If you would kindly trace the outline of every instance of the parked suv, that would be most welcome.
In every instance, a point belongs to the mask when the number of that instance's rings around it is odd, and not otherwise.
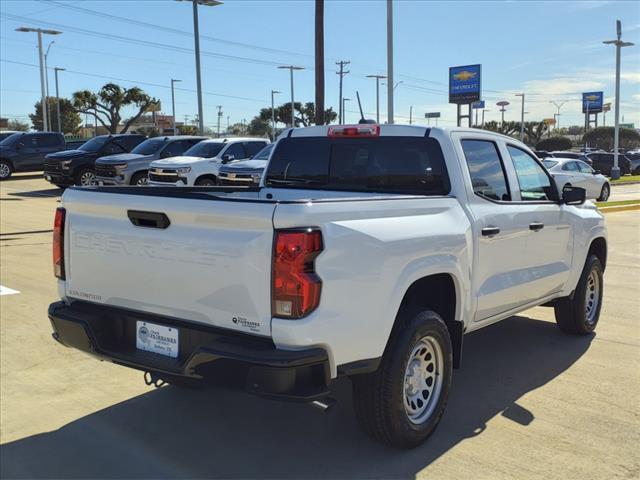
[[[184,153],[184,156],[163,160],[156,161],[151,164],[149,172],[149,183],[153,185],[200,186],[212,186],[218,184],[218,174],[221,166],[234,161],[251,158],[270,142],[266,139],[254,138],[227,138],[208,140],[200,143]]]
[[[586,156],[591,160],[593,168],[605,175],[610,176],[614,163],[614,153],[599,152],[597,153],[591,153]],[[624,175],[631,172],[631,162],[624,154],[618,154],[618,162],[621,174]]]
[[[268,163],[269,157],[275,144],[269,144],[261,150],[251,159],[243,161],[231,162],[230,164],[222,165],[219,170],[219,185],[245,186],[258,186],[264,171]]]
[[[61,133],[51,132],[38,132],[36,133],[29,133],[15,134],[8,137],[0,143],[0,180],[4,180],[10,177],[13,172],[36,171],[42,171],[44,164],[46,154],[65,150],[66,146],[64,137]]]
[[[46,156],[44,170],[45,179],[59,187],[74,185],[86,186],[95,184],[95,160],[103,156],[129,152],[139,144],[145,140],[146,136],[134,134],[121,134],[117,135],[105,135],[97,136],[82,144],[79,148],[50,154]]]
[[[208,137],[184,136],[172,136],[170,137],[156,137],[148,139],[138,145],[129,153],[118,154],[100,158],[96,162],[96,180],[99,184],[110,185],[146,185],[147,181],[149,165],[153,160],[181,155],[192,146]]]

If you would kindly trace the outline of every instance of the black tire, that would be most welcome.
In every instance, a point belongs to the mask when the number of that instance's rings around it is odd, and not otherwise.
[[[215,186],[217,185],[217,181],[213,178],[209,177],[203,177],[198,179],[197,179],[195,183],[196,186]]]
[[[93,169],[89,168],[83,168],[77,172],[75,176],[75,185],[80,186],[88,186],[97,184],[95,177],[95,173]],[[93,178],[92,182],[88,183],[90,178]]]
[[[566,334],[585,335],[592,333],[598,323],[603,297],[603,270],[600,260],[594,255],[589,255],[587,259],[573,297],[566,297],[556,300],[554,307],[556,321],[559,328]],[[597,292],[592,292],[591,286],[594,281],[598,284]],[[587,289],[591,293],[587,299]]]
[[[10,178],[14,170],[12,165],[10,161],[4,160],[0,160],[0,181],[3,180]]]
[[[608,199],[610,195],[610,187],[608,183],[605,183],[602,188],[600,196],[597,200],[601,202],[606,202]]]
[[[147,170],[142,172],[138,172],[136,173],[132,176],[130,184],[136,186],[143,186],[148,185],[148,174]]]
[[[352,376],[354,407],[357,419],[363,430],[374,439],[391,446],[408,449],[417,447],[431,435],[439,423],[446,405],[451,385],[452,371],[452,350],[450,336],[445,324],[438,314],[430,310],[406,315],[398,319],[399,324],[395,326],[379,367],[374,373]],[[427,364],[426,372],[432,372],[432,395],[425,396],[425,389],[420,393],[425,399],[425,417],[417,422],[411,420],[408,410],[410,402],[405,403],[406,385],[407,373],[407,367],[411,358],[416,359],[414,352],[421,352],[419,343],[423,338],[437,343],[440,349],[441,364],[429,369]],[[419,370],[414,368],[413,375]]]

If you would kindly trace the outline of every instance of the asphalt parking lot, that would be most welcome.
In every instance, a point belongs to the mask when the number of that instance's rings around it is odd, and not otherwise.
[[[537,308],[465,337],[463,369],[455,372],[450,402],[439,429],[424,446],[408,452],[389,449],[372,442],[359,430],[352,412],[349,381],[336,385],[337,407],[325,414],[305,405],[274,402],[222,390],[183,390],[172,387],[157,389],[145,386],[141,373],[95,360],[76,351],[62,347],[51,339],[46,309],[58,297],[51,264],[51,231],[54,211],[60,192],[36,175],[18,175],[0,186],[0,284],[20,293],[0,296],[0,472],[2,477],[104,477],[152,478],[175,477],[276,478],[552,478],[640,478],[640,210],[607,214],[610,249],[605,281],[605,300],[597,334],[587,337],[566,337],[556,328],[551,308]],[[638,190],[640,184],[614,188],[612,198]]]

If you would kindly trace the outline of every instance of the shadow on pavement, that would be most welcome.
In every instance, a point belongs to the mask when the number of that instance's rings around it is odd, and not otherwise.
[[[586,352],[593,337],[573,337],[562,335],[553,323],[521,317],[513,318],[466,336],[463,369],[455,372],[449,404],[439,428],[426,444],[412,451],[395,450],[370,441],[358,428],[352,410],[349,380],[338,381],[334,393],[339,403],[330,413],[322,413],[306,405],[273,402],[238,393],[213,389],[201,391],[167,387],[139,396],[77,420],[53,432],[36,435],[3,445],[0,449],[1,477],[128,477],[133,478],[198,477],[251,478],[413,478],[415,474],[466,438],[482,434],[488,421],[498,413],[525,426],[535,421],[535,414],[515,404],[520,397],[550,381],[567,369]]]
[[[10,177],[10,178],[3,180],[3,182],[9,182],[22,180],[37,179],[42,179],[43,177],[43,172],[38,172],[40,173],[26,174],[15,174]]]
[[[52,197],[61,196],[64,190],[60,188],[53,188],[51,189],[37,190],[33,191],[17,192],[7,193],[11,196],[22,197],[30,198],[35,197]]]

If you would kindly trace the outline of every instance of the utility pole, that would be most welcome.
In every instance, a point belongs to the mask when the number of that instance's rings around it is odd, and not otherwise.
[[[616,25],[617,35],[617,39],[603,42],[605,44],[611,44],[616,46],[616,72],[615,95],[615,106],[614,119],[615,123],[614,132],[614,165],[611,171],[611,179],[614,180],[620,178],[619,158],[619,127],[620,105],[620,80],[621,58],[621,49],[625,47],[633,46],[633,42],[624,42],[621,40],[622,32],[621,20],[617,20]]]
[[[410,110],[409,114],[410,112],[409,119],[409,124],[412,125],[412,114],[413,106],[410,106]]]
[[[350,61],[340,61],[335,64],[339,65],[340,71],[335,73],[339,76],[339,116],[338,123],[343,125],[343,117],[344,119],[343,110],[343,77],[350,72],[344,70],[344,67],[350,63]]]
[[[342,102],[343,120],[345,124],[346,122],[346,106],[345,108],[346,102],[352,100],[349,98],[343,97]]]
[[[222,105],[217,105],[216,108],[218,109],[217,116],[217,137],[220,138],[220,128],[221,118],[223,114],[222,109]]]
[[[392,0],[387,0],[387,68],[388,84],[391,88],[387,88],[387,118],[387,124],[394,124],[394,83],[393,60],[393,7]]]
[[[566,103],[566,101],[558,102],[554,101],[550,101],[551,105],[552,104],[556,107],[557,111],[557,117],[556,128],[557,130],[560,126],[559,119],[560,121],[560,110],[562,106]]]
[[[64,133],[62,129],[61,119],[60,104],[59,95],[58,72],[61,71],[65,71],[65,69],[58,67],[54,67],[55,80],[56,98],[57,123],[58,127],[58,133]]]
[[[481,128],[484,128],[485,120],[485,112],[489,112],[491,110],[486,109],[482,109],[482,119]]]
[[[200,57],[199,27],[198,14],[198,5],[207,6],[216,6],[224,3],[218,0],[186,0],[192,2],[193,12],[194,36],[196,75],[198,108],[198,127],[200,136],[204,134],[204,118],[202,92]]]
[[[524,126],[525,104],[525,94],[524,92],[519,94],[515,94],[516,97],[520,97],[522,98],[521,107],[521,116],[520,135],[520,141],[524,143]]]
[[[176,120],[175,103],[174,84],[182,81],[178,79],[171,79],[171,92],[172,106],[173,126],[172,124],[173,129],[173,133],[174,137],[177,133],[176,132]]]
[[[304,67],[297,66],[291,65],[285,66],[279,66],[278,69],[288,69],[290,72],[290,78],[291,100],[291,128],[295,128],[295,119],[294,96],[294,91],[293,70],[304,70]]]
[[[229,135],[230,125],[230,116],[227,116],[227,135]]]
[[[316,0],[315,3],[315,125],[325,125],[325,109],[324,104],[325,97],[324,93],[325,87],[324,56],[324,0]]]
[[[382,79],[384,79],[388,78],[384,75],[368,75],[365,77],[370,78],[374,78],[376,81],[376,123],[380,124],[380,114],[379,116],[380,108],[379,87],[381,78]]]
[[[37,32],[39,57],[41,91],[41,109],[43,124],[43,131],[49,131],[48,119],[47,117],[45,81],[44,58],[42,44],[42,34],[57,35],[63,33],[60,31],[27,27],[21,27],[15,30],[21,32]]]
[[[49,101],[50,96],[49,94],[48,71],[48,55],[50,51],[51,46],[56,42],[54,41],[50,41],[47,47],[46,51],[44,55],[44,60],[45,82],[46,110],[47,118],[47,122],[51,130],[52,128],[51,115]]]
[[[271,90],[271,112],[272,128],[271,141],[275,141],[276,133],[275,108],[274,95],[282,92],[275,90]]]

